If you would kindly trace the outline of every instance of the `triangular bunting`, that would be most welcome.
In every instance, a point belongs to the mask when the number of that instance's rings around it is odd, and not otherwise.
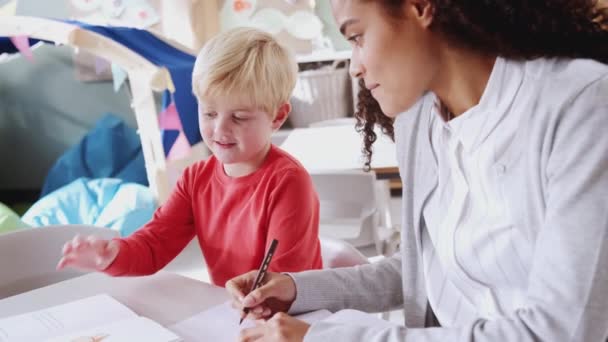
[[[170,152],[172,147],[176,141],[181,131],[177,130],[161,130],[161,137],[163,146],[164,156],[166,157],[169,153]]]
[[[168,160],[175,160],[184,158],[189,156],[191,151],[191,147],[183,131],[180,131],[179,135],[172,147],[167,157]]]
[[[159,125],[160,129],[169,130],[177,130],[182,131],[183,129],[175,103],[172,101],[159,115]]]
[[[124,70],[114,63],[112,63],[111,66],[112,73],[113,77],[113,81],[114,91],[118,93],[118,91],[127,78],[127,74]]]
[[[13,44],[24,57],[31,62],[33,62],[33,55],[30,46],[28,37],[23,35],[18,36],[10,37],[10,39]]]
[[[104,72],[110,68],[110,63],[104,59],[103,58],[95,57],[95,72],[97,76],[101,75]]]

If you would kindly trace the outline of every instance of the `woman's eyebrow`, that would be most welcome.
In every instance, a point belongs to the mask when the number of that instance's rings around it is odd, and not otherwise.
[[[343,22],[340,27],[340,33],[341,31],[342,35],[345,35],[347,27],[360,21],[359,20],[359,19],[354,18],[350,18]]]

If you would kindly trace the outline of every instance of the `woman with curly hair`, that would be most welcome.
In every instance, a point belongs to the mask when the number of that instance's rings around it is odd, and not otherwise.
[[[373,151],[374,125],[379,125],[385,134],[394,136],[403,186],[401,252],[378,263],[351,268],[268,275],[263,286],[248,294],[254,273],[232,279],[227,285],[237,308],[248,307],[252,315],[270,320],[242,333],[242,341],[427,341],[607,341],[608,331],[608,113],[608,12],[595,0],[528,1],[522,0],[333,0],[331,8],[342,33],[352,44],[351,74],[361,80],[357,117],[369,163]],[[405,325],[375,325],[319,322],[309,325],[281,312],[296,313],[324,308],[334,311],[349,308],[372,312],[385,311],[400,306],[404,308]]]

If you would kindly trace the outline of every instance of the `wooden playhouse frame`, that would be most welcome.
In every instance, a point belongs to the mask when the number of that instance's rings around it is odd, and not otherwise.
[[[166,68],[157,66],[127,47],[107,37],[76,25],[50,19],[20,16],[11,16],[0,19],[0,36],[8,37],[17,36],[26,36],[30,38],[53,42],[59,45],[68,45],[85,51],[116,64],[127,72],[132,98],[131,105],[135,114],[144,157],[147,176],[151,189],[159,204],[164,203],[168,197],[172,187],[176,173],[197,159],[203,158],[208,155],[203,143],[193,146],[191,155],[185,159],[173,161],[168,161],[165,156],[157,115],[158,111],[154,99],[154,92],[159,92],[170,89],[172,82],[170,74]]]

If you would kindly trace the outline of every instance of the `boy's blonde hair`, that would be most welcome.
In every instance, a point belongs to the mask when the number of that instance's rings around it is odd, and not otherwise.
[[[295,86],[297,75],[297,64],[292,54],[275,39],[272,35],[254,28],[237,28],[218,34],[207,42],[197,57],[193,72],[193,91],[199,101],[228,95],[243,96],[253,105],[264,110],[274,116],[279,106],[289,101],[290,97]]]

